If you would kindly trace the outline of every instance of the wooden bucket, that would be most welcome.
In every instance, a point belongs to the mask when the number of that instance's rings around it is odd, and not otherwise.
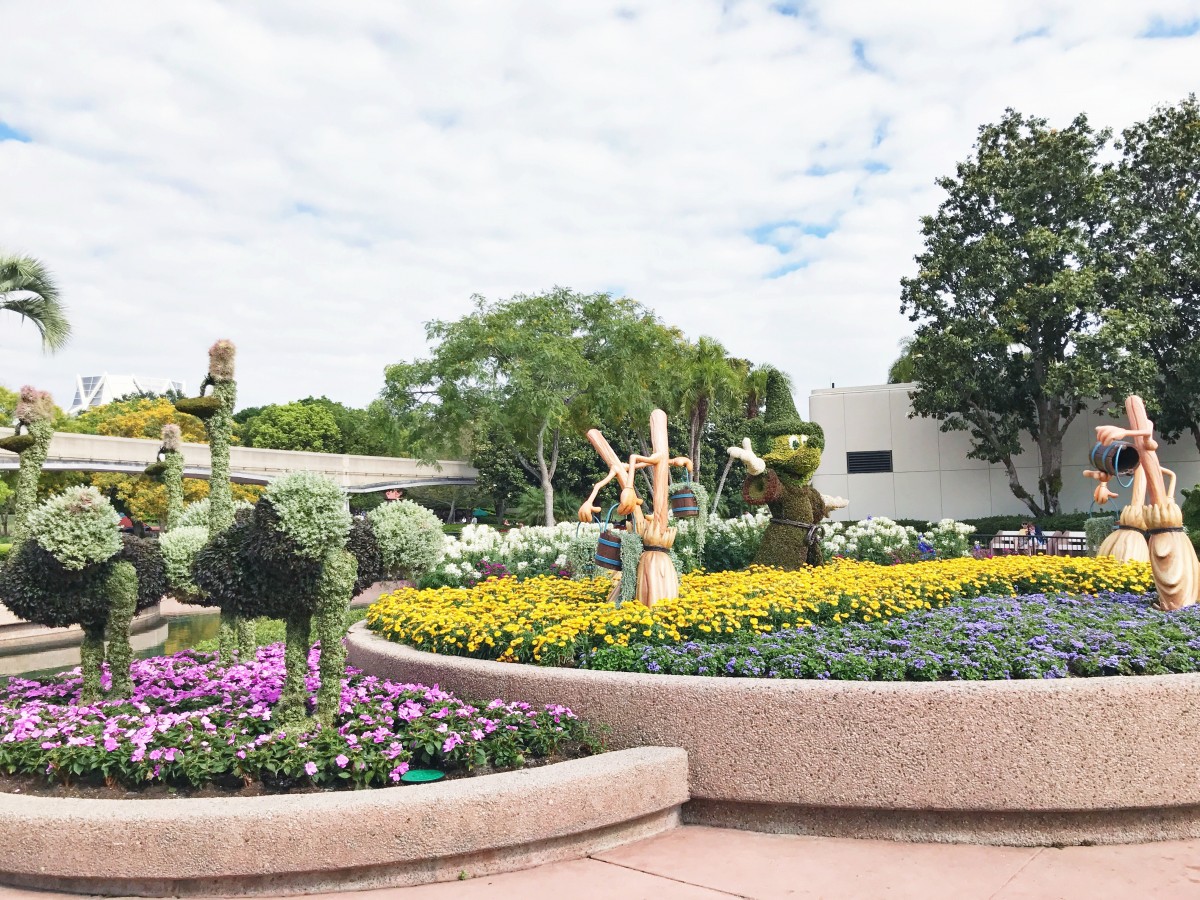
[[[622,567],[621,560],[621,531],[610,528],[609,520],[616,505],[612,505],[608,510],[600,533],[594,558],[596,565],[607,569],[620,571]]]
[[[1092,449],[1090,456],[1091,464],[1100,471],[1110,476],[1131,475],[1137,468],[1140,461],[1138,450],[1130,443],[1122,441],[1116,441],[1107,445],[1098,442]]]
[[[697,496],[690,486],[690,472],[687,479],[687,486],[671,494],[670,501],[671,513],[676,518],[683,519],[699,517],[700,512]]]

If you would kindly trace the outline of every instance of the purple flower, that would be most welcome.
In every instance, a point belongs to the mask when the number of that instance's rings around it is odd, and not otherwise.
[[[310,761],[305,764],[304,769],[307,774],[311,777],[316,775],[317,771],[317,766],[314,762]]]
[[[344,768],[348,765],[349,761],[348,757],[343,754],[339,754],[334,760],[336,764],[339,768]]]

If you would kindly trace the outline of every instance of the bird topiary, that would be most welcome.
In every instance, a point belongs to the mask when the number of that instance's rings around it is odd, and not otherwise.
[[[0,449],[19,454],[20,460],[13,505],[14,512],[9,533],[16,543],[25,535],[29,519],[37,504],[37,488],[42,466],[47,456],[54,430],[53,423],[55,408],[51,394],[26,385],[21,388],[15,414],[17,425],[13,435],[0,440]]]
[[[155,559],[155,550],[135,540],[123,543],[119,530],[119,517],[107,499],[92,487],[74,487],[45,501],[30,518],[27,534],[18,544],[0,573],[0,599],[17,617],[50,627],[79,625],[84,632],[80,650],[82,676],[80,702],[89,703],[103,698],[101,678],[106,649],[112,674],[111,697],[128,698],[131,692],[129,626],[140,602],[148,606],[162,596],[161,559]],[[145,588],[140,591],[139,570],[145,574]]]
[[[294,473],[274,481],[250,513],[238,513],[232,526],[216,534],[196,555],[191,576],[208,603],[218,605],[225,614],[245,620],[260,616],[283,619],[286,627],[285,681],[274,719],[284,725],[307,717],[307,655],[314,636],[322,643],[319,667],[321,686],[317,696],[316,716],[329,723],[337,711],[345,662],[344,638],[346,614],[357,577],[356,558],[345,549],[351,522],[340,487],[327,479],[307,473]]]
[[[146,468],[145,474],[164,485],[167,501],[166,532],[180,526],[184,514],[183,461],[181,450],[181,429],[177,424],[169,423],[162,427],[162,441],[157,460]]]

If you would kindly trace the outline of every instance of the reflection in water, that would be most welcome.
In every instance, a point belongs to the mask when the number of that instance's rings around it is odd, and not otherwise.
[[[171,655],[217,637],[220,623],[219,614],[208,614],[166,619],[165,624],[167,631],[165,639],[141,648],[137,648],[137,635],[133,636],[135,647],[134,656],[139,659],[163,655]],[[32,652],[5,656],[3,671],[28,677],[39,677],[54,674],[77,667],[79,660],[78,646],[54,651]],[[20,663],[22,659],[28,659],[28,668]],[[0,673],[0,681],[7,677]]]

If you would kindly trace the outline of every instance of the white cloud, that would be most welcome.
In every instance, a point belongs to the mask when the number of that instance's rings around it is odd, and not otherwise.
[[[1062,122],[1085,110],[1094,123],[1121,127],[1190,91],[1200,35],[1146,40],[1146,31],[1188,31],[1200,17],[1200,0],[1000,2],[810,0],[787,16],[767,2],[491,3],[75,3],[12,5],[5,29],[21,36],[23,64],[0,74],[0,121],[32,141],[0,141],[6,200],[0,216],[0,247],[36,254],[54,267],[71,310],[77,336],[65,352],[44,358],[30,329],[0,319],[0,383],[48,386],[65,404],[74,373],[129,372],[200,380],[209,342],[225,335],[238,342],[242,400],[250,405],[319,393],[361,404],[380,390],[384,365],[424,352],[424,320],[465,313],[472,292],[495,298],[564,284],[587,291],[619,287],[692,334],[714,334],[734,353],[790,370],[802,398],[813,387],[879,381],[910,325],[898,311],[898,285],[920,245],[917,219],[939,203],[934,181],[968,153],[978,127],[1010,106]]]

